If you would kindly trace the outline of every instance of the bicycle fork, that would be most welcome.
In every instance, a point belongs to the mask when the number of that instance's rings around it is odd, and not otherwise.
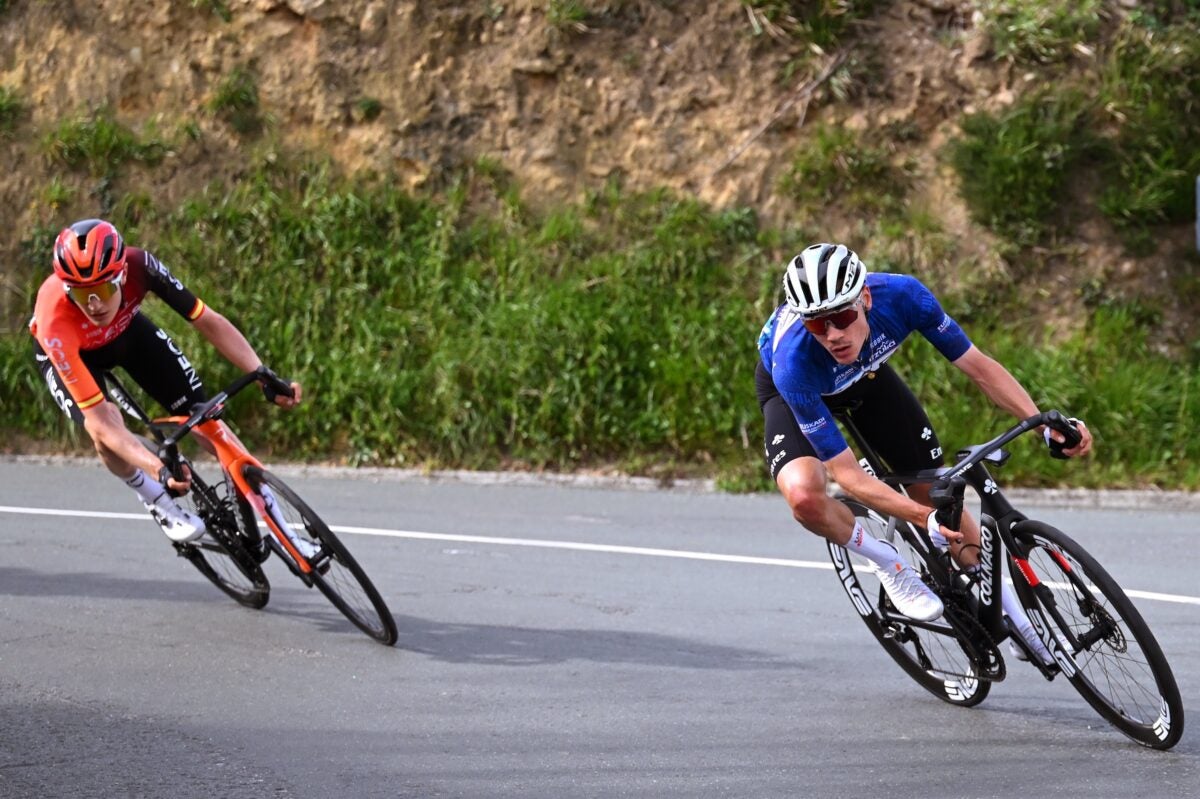
[[[1048,613],[1054,620],[1060,630],[1069,635],[1070,625],[1063,617],[1053,593],[1041,580],[1025,556],[1028,551],[1017,546],[1016,541],[1009,541],[1009,549],[1017,571],[1038,601],[1037,607],[1024,607],[1038,637],[1051,653],[1056,667],[1042,664],[1036,657],[1030,657],[1030,662],[1036,666],[1048,680],[1052,680],[1060,670],[1068,678],[1074,677],[1078,670],[1074,661],[1075,654],[1108,635],[1106,625],[1098,623],[1081,638],[1071,636],[1072,651],[1068,652],[1051,629],[1044,613]],[[1082,610],[1085,603],[1096,609],[1095,603],[1061,554],[1051,549],[1049,552],[1082,597],[1080,604]],[[1084,610],[1090,619],[1095,613]]]

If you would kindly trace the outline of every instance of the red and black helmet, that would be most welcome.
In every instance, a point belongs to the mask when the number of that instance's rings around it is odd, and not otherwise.
[[[111,223],[97,219],[89,219],[76,222],[60,232],[54,245],[53,262],[55,274],[68,285],[86,285],[112,281],[125,269],[125,244],[119,232]]]

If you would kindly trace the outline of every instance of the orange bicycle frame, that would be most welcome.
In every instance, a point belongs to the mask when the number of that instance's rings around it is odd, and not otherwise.
[[[232,481],[238,494],[247,500],[275,538],[302,572],[308,575],[312,570],[307,560],[295,547],[266,507],[262,495],[250,486],[243,473],[247,465],[263,470],[263,464],[251,454],[223,421],[216,419],[210,419],[195,426],[192,430],[201,440],[207,443],[221,464],[222,468]],[[172,423],[181,425],[189,420],[183,415],[153,420],[157,423]]]

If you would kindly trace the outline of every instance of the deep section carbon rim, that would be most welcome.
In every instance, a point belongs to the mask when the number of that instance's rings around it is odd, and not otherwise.
[[[245,469],[245,478],[256,491],[267,485],[273,495],[279,513],[294,538],[309,542],[316,551],[308,560],[313,569],[310,574],[313,584],[354,624],[373,639],[390,646],[397,640],[397,631],[393,617],[374,585],[340,540],[304,501],[277,477],[269,472],[250,466]]]
[[[971,645],[960,640],[956,631],[942,620],[927,624],[910,621],[897,614],[869,562],[830,542],[828,549],[842,585],[859,615],[882,646],[901,668],[921,686],[946,702],[961,706],[973,706],[984,700],[990,689],[990,681],[981,679],[974,658],[967,653],[974,650]],[[858,502],[843,499],[867,532],[881,540],[888,540],[886,519]],[[909,562],[920,570],[922,561],[898,536],[894,542]]]
[[[1064,673],[1084,698],[1107,720],[1137,742],[1158,749],[1168,749],[1181,738],[1183,727],[1183,710],[1176,681],[1156,639],[1128,597],[1102,567],[1078,543],[1056,529],[1037,522],[1025,522],[1014,530],[1019,540],[1030,546],[1028,565],[1041,584],[1036,594],[1045,612],[1031,613],[1036,625],[1044,619],[1057,642],[1070,657]],[[1024,599],[1031,595],[1027,585],[1018,578],[1016,586]]]

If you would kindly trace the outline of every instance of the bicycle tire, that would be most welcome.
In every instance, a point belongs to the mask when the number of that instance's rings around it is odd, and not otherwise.
[[[897,613],[866,560],[853,555],[843,547],[828,541],[830,556],[841,583],[857,613],[886,652],[918,685],[949,704],[961,707],[972,707],[983,701],[990,691],[991,680],[980,678],[980,670],[970,652],[974,647],[947,624],[907,622]],[[887,521],[875,511],[852,499],[839,497],[868,532],[879,539],[886,539]],[[910,552],[907,556],[915,568],[924,568],[918,554]]]
[[[372,582],[345,546],[321,519],[287,484],[270,472],[254,466],[246,466],[243,473],[250,486],[259,492],[263,485],[269,486],[284,518],[295,535],[302,536],[319,547],[318,555],[308,562],[314,568],[307,574],[311,581],[342,614],[367,635],[389,647],[396,642],[398,634],[394,618]]]
[[[197,474],[194,464],[189,463],[192,473],[192,489],[177,500],[181,506],[205,520],[206,534],[195,542],[174,544],[176,551],[218,588],[240,604],[255,609],[264,608],[269,599],[270,587],[269,582],[258,561],[246,547],[247,539],[257,536],[257,526],[252,510],[224,479],[209,485]]]
[[[205,520],[206,534],[196,542],[172,544],[178,555],[186,560],[219,589],[243,606],[259,610],[269,602],[270,584],[257,559],[249,551],[247,544],[258,539],[257,527],[252,508],[240,497],[224,475],[221,480],[210,484],[201,477],[194,463],[188,461],[188,467],[192,474],[192,489],[176,499],[180,506]],[[149,451],[157,453],[157,443],[139,433],[136,437]],[[156,427],[165,435],[170,435],[179,426],[171,424],[160,424]]]
[[[1172,748],[1181,738],[1184,725],[1183,705],[1174,675],[1153,633],[1122,589],[1093,556],[1065,533],[1045,523],[1029,520],[1013,526],[1015,539],[1030,548],[1028,563],[1044,590],[1034,590],[1025,579],[1014,579],[1015,590],[1040,635],[1053,635],[1061,650],[1056,657],[1064,675],[1087,702],[1109,723],[1140,745],[1162,750]],[[1089,633],[1094,640],[1081,642]]]

